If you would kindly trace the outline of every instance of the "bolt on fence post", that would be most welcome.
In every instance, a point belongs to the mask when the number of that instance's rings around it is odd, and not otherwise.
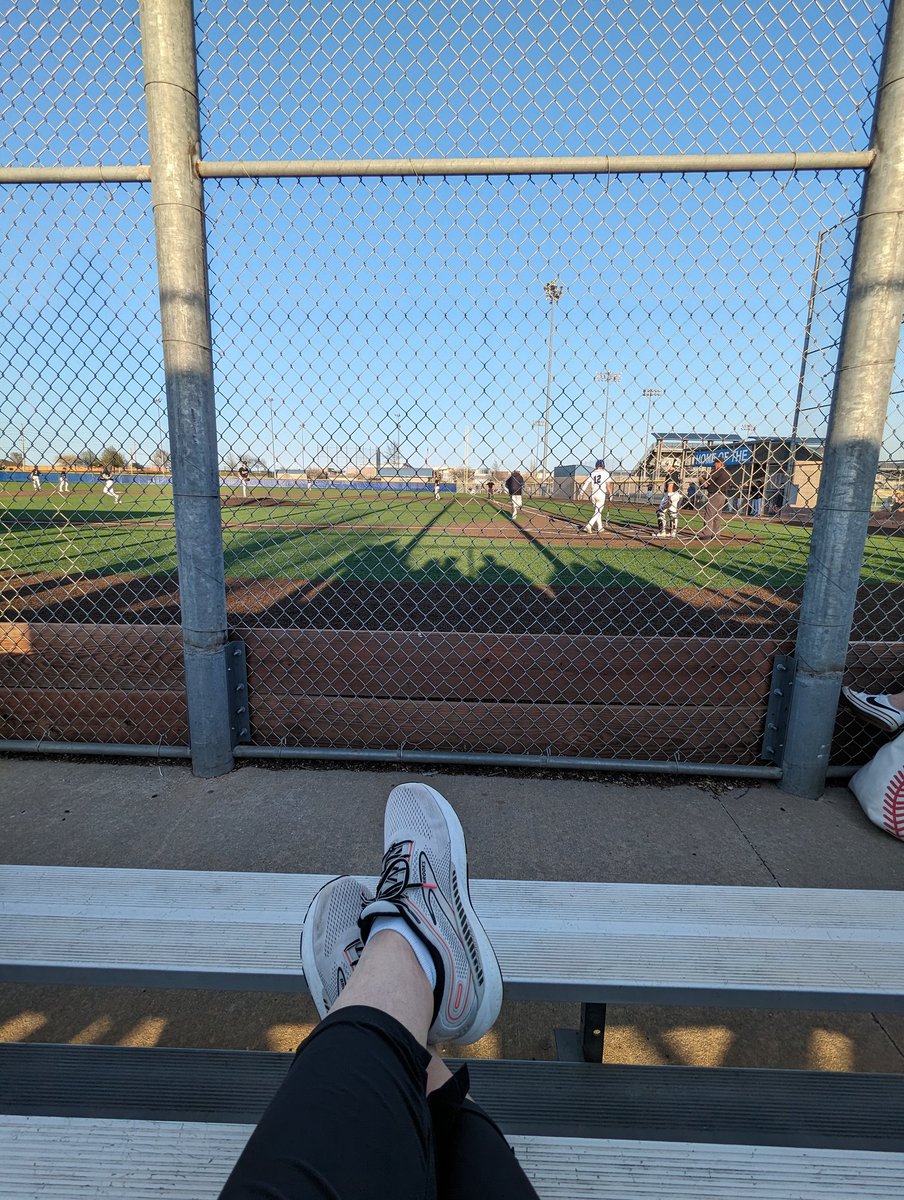
[[[815,799],[824,789],[836,710],[841,687],[904,308],[904,3],[891,3],[871,140],[878,153],[865,179],[834,386],[821,482],[817,502],[796,647],[797,666],[783,759],[782,791]]]
[[[227,628],[206,249],[203,186],[196,167],[201,148],[192,0],[140,0],[142,47],[168,411],[189,730],[194,774],[207,777],[223,774],[233,768],[225,656]]]

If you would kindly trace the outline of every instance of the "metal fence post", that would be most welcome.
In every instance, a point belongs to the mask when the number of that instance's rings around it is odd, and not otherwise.
[[[824,788],[834,722],[846,657],[904,307],[904,3],[891,4],[871,141],[878,154],[865,180],[840,347],[821,483],[815,516],[796,650],[797,666],[783,761],[782,790],[807,798],[816,798]]]
[[[186,683],[193,770],[199,776],[216,776],[233,767],[225,656],[227,630],[204,212],[203,185],[195,167],[201,151],[192,0],[140,0],[142,44],[170,440]]]

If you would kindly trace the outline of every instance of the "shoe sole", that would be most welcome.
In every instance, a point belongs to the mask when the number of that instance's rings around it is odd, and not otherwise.
[[[416,784],[432,796],[443,816],[449,833],[451,860],[459,879],[465,882],[464,894],[460,894],[459,899],[481,957],[484,976],[484,992],[477,1009],[477,1014],[468,1031],[466,1039],[458,1038],[464,1045],[476,1041],[491,1029],[497,1018],[502,1001],[503,985],[501,971],[493,946],[472,904],[470,893],[470,883],[467,865],[467,851],[463,828],[453,808],[440,793],[428,785]],[[446,897],[454,906],[454,897]],[[408,784],[401,787],[412,787]]]
[[[886,717],[882,712],[878,711],[867,705],[858,698],[853,697],[848,688],[843,688],[842,693],[850,705],[857,710],[866,721],[887,733],[896,734],[904,729],[904,721],[898,722],[890,715]]]

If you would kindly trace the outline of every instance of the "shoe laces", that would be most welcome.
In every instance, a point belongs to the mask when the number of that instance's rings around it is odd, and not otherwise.
[[[431,889],[437,885],[411,879],[411,851],[412,843],[408,841],[400,841],[390,845],[384,855],[382,873],[376,889],[376,897],[381,900],[397,901],[402,899],[404,893],[411,888]]]

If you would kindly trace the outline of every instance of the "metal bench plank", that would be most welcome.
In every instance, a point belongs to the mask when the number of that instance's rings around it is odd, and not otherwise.
[[[512,1135],[510,1141],[543,1200],[624,1200],[626,1195],[652,1200],[849,1200],[900,1200],[903,1157],[897,1154],[784,1147],[735,1146],[608,1139],[536,1138]],[[91,1120],[52,1117],[0,1116],[0,1194],[13,1200],[106,1200],[111,1194],[123,1200],[214,1200],[251,1131],[251,1125]]]
[[[508,1060],[470,1061],[471,1091],[507,1132],[540,1135],[803,1146],[904,1152],[904,1078],[894,1075],[716,1068],[626,1066]],[[33,1115],[176,1121],[257,1122],[293,1060],[293,1055],[244,1051],[9,1043],[0,1047],[0,1112]]]
[[[888,1011],[904,1011],[904,893],[807,889],[705,887],[476,880],[473,897],[496,947],[510,997]],[[0,980],[294,991],[303,985],[297,948],[300,923],[310,898],[328,876],[131,870],[100,868],[0,867]]]

